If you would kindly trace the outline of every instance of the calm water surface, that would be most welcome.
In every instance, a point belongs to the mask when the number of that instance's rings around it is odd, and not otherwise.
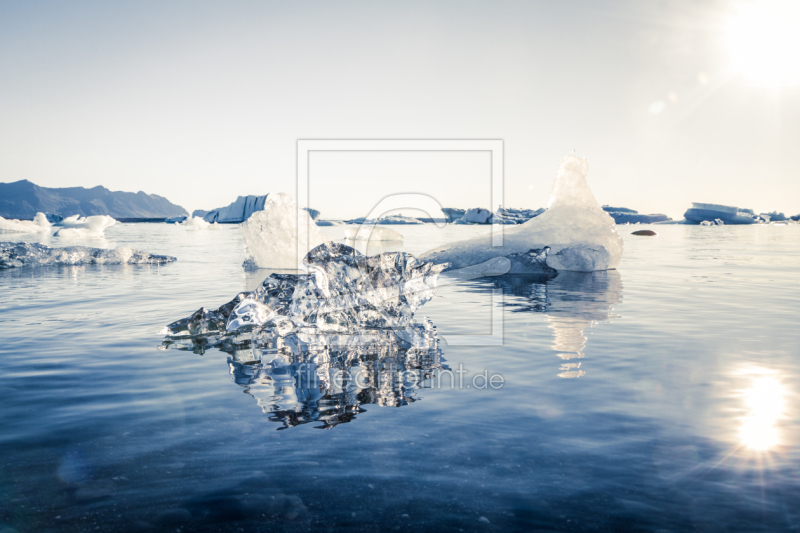
[[[728,227],[656,226],[659,237],[633,237],[624,225],[625,253],[619,271],[589,274],[562,274],[551,280],[519,277],[475,280],[444,286],[420,312],[437,327],[446,368],[467,370],[463,388],[429,378],[418,388],[407,382],[408,369],[394,360],[374,369],[379,388],[350,394],[274,372],[239,355],[213,349],[200,353],[162,348],[161,327],[202,307],[215,307],[259,283],[268,273],[245,274],[242,239],[237,228],[192,232],[176,226],[139,224],[112,226],[104,238],[79,243],[94,246],[128,246],[179,257],[171,265],[17,269],[0,272],[0,527],[20,531],[474,531],[770,531],[800,529],[800,428],[797,422],[800,363],[800,226]],[[420,252],[440,243],[487,230],[473,227],[399,227],[407,242],[378,248]],[[499,389],[469,386],[476,374],[503,376]],[[337,239],[343,227],[324,228]]]

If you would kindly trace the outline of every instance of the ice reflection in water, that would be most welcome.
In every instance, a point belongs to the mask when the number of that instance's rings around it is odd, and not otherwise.
[[[311,422],[322,422],[318,428],[329,429],[338,424],[351,421],[358,413],[365,412],[360,406],[367,404],[398,407],[415,401],[414,392],[429,385],[435,369],[446,369],[433,326],[427,322],[416,327],[419,333],[415,341],[410,342],[386,331],[373,331],[347,337],[328,338],[321,342],[306,343],[294,338],[277,337],[274,341],[253,350],[251,360],[246,360],[242,353],[232,353],[228,361],[234,382],[255,398],[262,411],[270,415],[270,420],[282,423],[283,429]]]
[[[597,323],[618,317],[613,312],[613,306],[622,301],[622,283],[620,273],[615,270],[588,273],[576,272],[563,272],[550,279],[537,276],[506,275],[477,281],[478,284],[490,284],[503,290],[505,297],[504,306],[513,312],[545,313],[547,323],[553,333],[553,343],[551,347],[564,362],[560,366],[558,376],[564,378],[574,378],[586,375],[580,359],[584,358],[584,351],[587,341],[586,330]]]

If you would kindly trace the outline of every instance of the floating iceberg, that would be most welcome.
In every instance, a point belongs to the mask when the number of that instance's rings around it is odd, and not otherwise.
[[[415,224],[423,224],[423,222],[417,219],[412,217],[404,216],[401,213],[396,215],[392,215],[380,218],[376,222],[377,224],[386,225],[392,225]],[[362,219],[360,219],[364,222],[369,222]]]
[[[262,210],[255,213],[241,225],[248,257],[244,263],[245,268],[298,269],[298,247],[304,245],[308,250],[329,241],[328,237],[320,230],[311,218],[307,211],[299,210],[289,194],[283,193],[272,193],[267,196]]]
[[[485,224],[489,223],[493,213],[487,209],[479,208],[470,208],[466,212],[460,220],[461,223],[470,224]]]
[[[603,206],[603,210],[609,213],[609,214],[614,220],[616,224],[635,224],[639,223],[644,224],[648,224],[671,221],[671,218],[663,214],[639,214],[638,211],[632,209],[619,207]]]
[[[0,216],[0,233],[43,233],[51,231],[51,224],[47,217],[44,213],[38,212],[33,221],[12,219],[6,219]]]
[[[726,224],[754,224],[760,221],[754,216],[753,211],[749,209],[741,209],[734,206],[727,206],[716,204],[699,203],[695,202],[684,214],[685,219],[695,224],[703,223],[704,221],[713,222],[718,219],[723,221]]]
[[[103,235],[105,228],[109,227],[117,223],[115,219],[106,215],[100,215],[85,217],[81,217],[77,214],[64,219],[55,225],[62,227],[54,233],[54,236],[65,237],[98,236]]]
[[[103,249],[74,246],[61,248],[52,248],[36,243],[18,243],[0,242],[0,269],[29,266],[78,265],[103,264],[109,265],[122,264],[162,264],[176,261],[174,257],[155,255],[129,248]]]
[[[343,244],[324,243],[309,252],[304,261],[309,273],[296,275],[272,274],[254,291],[241,293],[228,303],[213,311],[202,308],[189,317],[166,326],[163,346],[202,353],[212,347],[230,353],[230,372],[237,384],[246,388],[271,419],[290,427],[317,420],[326,428],[352,420],[362,404],[399,406],[414,401],[413,394],[436,369],[445,368],[435,328],[429,320],[415,321],[414,312],[432,297],[439,273],[444,267],[419,262],[412,256],[402,253],[387,253],[368,257]]]
[[[212,223],[208,223],[202,217],[194,217],[188,218],[179,224],[191,230],[216,230],[220,229],[220,225],[216,222]]]
[[[309,252],[303,260],[309,274],[271,274],[254,292],[238,294],[233,300],[213,311],[202,308],[189,317],[168,325],[164,333],[170,336],[223,335],[245,328],[272,328],[282,336],[301,330],[307,333],[330,334],[349,334],[364,328],[401,330],[412,325],[415,310],[432,298],[438,275],[447,266],[419,262],[413,256],[400,252],[382,254],[368,257],[348,246],[336,243],[323,243]]]
[[[225,207],[214,209],[210,211],[199,210],[193,211],[193,217],[202,217],[206,222],[213,223],[240,223],[246,221],[255,213],[264,209],[267,204],[268,198],[271,194],[282,194],[280,193],[268,193],[270,194],[258,196],[254,195],[240,196],[232,203]],[[304,208],[314,221],[319,217],[320,213],[317,209]]]
[[[352,240],[375,241],[398,241],[402,242],[405,238],[402,234],[389,228],[365,225],[359,226],[350,226],[345,228],[345,239]]]
[[[540,208],[536,210],[515,208],[506,208],[500,207],[494,214],[492,220],[493,223],[509,224],[522,224],[540,215],[547,210],[544,208]]]
[[[163,221],[166,223],[173,224],[178,224],[182,223],[186,221],[188,217],[186,215],[182,215],[182,216],[167,218]],[[201,218],[202,220],[202,217],[198,217]]]
[[[492,247],[492,238],[490,234],[442,246],[423,254],[419,260],[438,264],[450,262],[450,268],[461,268],[481,263],[495,257],[517,258],[510,273],[542,273],[544,267],[569,271],[592,271],[613,269],[618,266],[622,256],[623,244],[621,237],[617,234],[614,220],[599,206],[587,183],[588,161],[571,153],[563,159],[553,186],[547,211],[527,222],[504,231],[503,246]],[[542,261],[542,252],[546,258]]]

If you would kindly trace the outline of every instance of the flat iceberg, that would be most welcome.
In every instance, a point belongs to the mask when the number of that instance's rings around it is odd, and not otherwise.
[[[270,193],[266,198],[262,210],[254,213],[241,225],[248,257],[243,265],[249,269],[261,268],[298,269],[298,246],[305,243],[307,250],[329,241],[328,237],[318,228],[307,211],[298,209],[291,196],[285,193]]]
[[[516,258],[509,273],[543,273],[545,267],[561,271],[580,271],[584,272],[614,269],[620,264],[623,248],[622,238],[617,234],[614,220],[599,206],[586,181],[589,166],[587,160],[571,153],[563,159],[553,185],[547,211],[523,224],[514,226],[504,231],[503,246],[493,247],[491,234],[440,246],[421,255],[420,260],[437,264],[450,263],[449,268],[458,269],[481,263],[496,257]]]
[[[176,261],[174,257],[151,254],[130,248],[104,249],[75,246],[60,248],[53,248],[37,243],[20,243],[0,242],[0,269],[30,266],[79,265],[102,264],[110,265],[123,264],[163,264]]]
[[[717,204],[702,203],[694,202],[691,207],[684,214],[685,219],[695,224],[700,224],[703,222],[714,222],[719,219],[726,224],[754,224],[758,223],[760,219],[754,215],[751,209],[738,208],[734,206],[728,206]]]
[[[6,219],[0,216],[0,233],[43,233],[51,231],[51,224],[44,213],[38,212],[33,221],[12,219]]]
[[[398,232],[389,228],[365,225],[360,226],[350,226],[345,228],[345,239],[349,240],[372,241],[398,241],[403,242],[404,236]]]

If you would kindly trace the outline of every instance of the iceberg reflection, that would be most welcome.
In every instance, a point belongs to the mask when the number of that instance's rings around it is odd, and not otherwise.
[[[523,312],[544,313],[553,335],[552,348],[563,362],[560,367],[558,376],[564,378],[575,378],[585,375],[580,359],[584,358],[584,351],[587,341],[586,330],[597,323],[615,318],[612,307],[621,302],[623,288],[620,273],[614,270],[591,272],[562,272],[552,278],[537,276],[509,275],[481,279],[479,283],[485,283],[503,290],[504,295],[513,297],[505,299],[504,306],[512,312]]]

